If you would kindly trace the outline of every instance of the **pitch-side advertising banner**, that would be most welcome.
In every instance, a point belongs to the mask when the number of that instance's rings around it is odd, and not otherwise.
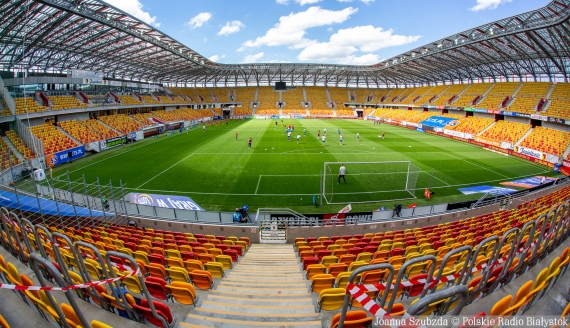
[[[529,156],[535,158],[542,160],[546,160],[546,155],[543,153],[539,151],[524,147],[519,146],[515,146],[515,152]]]
[[[457,131],[444,129],[444,131],[443,129],[444,134],[453,136],[461,138],[465,138],[465,134]]]
[[[566,160],[564,160],[562,164],[561,171],[563,173],[566,175],[570,176],[570,161]]]
[[[454,118],[441,117],[437,116],[433,116],[421,122],[422,127],[423,126],[425,125],[429,126],[442,129],[448,126],[454,126],[458,124],[459,124],[459,120],[458,120]]]
[[[501,147],[501,142],[499,141],[494,140],[482,137],[475,137],[475,141],[483,143],[489,145],[495,146],[497,147]]]
[[[202,211],[204,210],[189,197],[182,196],[162,195],[152,194],[130,193],[131,203],[152,206],[167,208],[181,209],[188,210]]]
[[[50,155],[46,155],[46,161],[52,166],[60,165],[60,164],[68,162],[73,159],[81,157],[85,155],[85,150],[84,146],[81,146],[69,149]],[[68,156],[71,155],[71,158]]]

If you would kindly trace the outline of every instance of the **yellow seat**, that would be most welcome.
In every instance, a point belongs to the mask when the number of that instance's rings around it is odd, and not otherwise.
[[[334,264],[338,262],[338,257],[330,255],[331,256],[323,256],[322,261],[321,259],[321,264],[325,266],[327,268],[332,264]]]
[[[96,320],[92,320],[91,323],[91,327],[94,328],[113,328],[113,327],[101,322]]]
[[[318,301],[317,306],[318,312],[321,312],[322,310],[329,311],[337,310],[341,308],[344,302],[344,299],[347,291],[343,288],[328,288],[330,289],[325,289],[320,292]]]
[[[210,272],[213,277],[218,278],[223,278],[224,276],[224,267],[222,263],[216,262],[207,262],[204,267],[206,271]]]
[[[204,266],[202,262],[198,260],[186,260],[185,262],[184,260],[184,265],[188,272],[191,272],[195,270],[204,270]]]
[[[219,255],[217,256],[216,256],[215,260],[223,265],[225,271],[232,268],[233,264],[231,256],[227,255]]]
[[[167,285],[166,288],[168,288],[170,292],[172,297],[178,302],[182,304],[188,305],[192,304],[192,305],[196,306],[196,302],[198,298],[195,290],[193,285],[189,283],[183,282],[173,281],[171,285]]]
[[[332,288],[334,287],[335,279],[332,275],[328,274],[317,274],[312,277],[311,281],[310,290],[312,292],[316,292],[318,293],[325,289]]]
[[[306,276],[308,280],[311,280],[314,275],[321,274],[325,274],[326,272],[326,267],[322,264],[310,264],[312,265],[308,265],[306,271]]]
[[[185,268],[181,267],[172,267],[167,269],[166,270],[172,282],[173,281],[183,282],[187,282],[189,281],[189,277],[188,272]]]

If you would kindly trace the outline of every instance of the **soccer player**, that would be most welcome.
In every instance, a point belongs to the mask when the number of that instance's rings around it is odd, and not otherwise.
[[[326,138],[326,137],[323,133],[322,140],[322,146],[325,146]]]
[[[382,139],[384,139],[385,133],[386,132],[382,132]]]
[[[340,129],[337,129],[337,130],[338,135],[342,134],[341,133]]]
[[[304,135],[305,137],[306,135],[306,129],[305,127],[303,131]]]
[[[300,135],[299,133],[296,138],[297,139],[297,143],[298,145],[301,136]]]
[[[359,138],[360,136],[358,132],[356,135],[357,142],[359,142]]]
[[[186,129],[186,133],[187,135],[189,131],[189,127],[187,125]]]
[[[340,140],[340,144],[342,147],[343,138],[342,134],[339,135]]]
[[[321,138],[320,137],[320,130],[318,130],[318,135],[317,139]]]
[[[251,148],[252,144],[252,138],[249,138],[248,141],[248,148]]]
[[[238,139],[238,132],[236,132],[235,137],[236,142]]]
[[[326,135],[327,131],[327,128],[324,128],[323,134]]]
[[[206,130],[206,126],[204,122],[203,128],[203,132],[207,131]]]
[[[287,133],[287,138],[289,142],[291,139],[291,133],[289,130]]]
[[[338,179],[338,183],[336,184],[340,184],[341,177],[344,181],[346,185],[345,175],[346,169],[346,167],[342,163],[341,166],[339,170]]]

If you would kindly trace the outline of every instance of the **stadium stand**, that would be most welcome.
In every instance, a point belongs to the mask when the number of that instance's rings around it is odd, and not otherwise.
[[[212,108],[211,110],[218,116],[222,116],[223,110],[222,112],[222,108]]]
[[[368,107],[363,109],[363,117],[366,117],[373,114],[375,111],[375,109],[373,108]]]
[[[235,95],[235,99],[234,101],[242,102],[243,107],[249,107],[249,104],[254,101],[256,89],[255,87],[240,87],[242,88],[237,88],[236,87],[234,97]]]
[[[496,83],[489,91],[486,96],[481,102],[476,105],[477,108],[482,108],[495,110],[499,110],[505,106],[502,105],[507,105],[505,101],[507,97],[511,97],[517,89],[522,84],[518,82],[506,82],[504,83]]]
[[[196,96],[191,90],[190,88],[182,88],[172,87],[168,89],[175,94],[181,96],[187,100],[186,102],[196,103],[198,98]]]
[[[419,105],[431,104],[430,101],[431,100],[439,95],[450,86],[446,85],[439,85],[441,86],[436,86],[430,89],[419,98],[411,102],[412,104]]]
[[[520,140],[524,135],[531,127],[530,125],[526,124],[519,123],[506,121],[501,120],[496,122],[496,124],[489,129],[484,132],[481,136],[482,137],[498,141],[503,141],[508,142],[513,144]]]
[[[177,102],[175,100],[171,99],[167,96],[156,96],[158,97],[160,102],[164,104],[176,104]]]
[[[399,114],[392,118],[402,121],[410,121],[415,117],[424,113],[423,111],[415,110],[405,110],[400,112],[403,112]]]
[[[161,103],[160,101],[156,100],[153,96],[149,95],[141,95],[141,97],[144,103],[147,104],[155,104],[160,105]]]
[[[229,98],[229,89],[227,88],[211,88],[210,91],[214,102],[226,102],[230,101]]]
[[[356,115],[354,110],[349,108],[336,108],[335,111],[337,116],[350,117],[355,117]]]
[[[86,144],[92,142],[97,141],[103,138],[95,133],[85,125],[82,124],[75,120],[66,121],[58,122],[58,125],[70,135],[77,140],[83,144]]]
[[[69,95],[64,95],[60,96],[49,96],[50,104],[50,109],[55,110],[73,109],[78,108],[87,108],[88,106],[87,104],[83,103],[78,100],[73,96]]]
[[[150,126],[158,123],[153,120],[154,116],[155,115],[151,112],[148,112],[146,113],[140,113],[132,114],[131,117],[136,120],[148,126]]]
[[[93,107],[101,106],[105,106],[116,105],[116,104],[113,98],[107,93],[108,94],[91,93],[86,94]]]
[[[418,115],[416,115],[408,119],[407,122],[414,123],[419,123],[431,117],[432,116],[438,116],[438,114],[433,112],[423,112]]]
[[[475,83],[468,85],[468,87],[459,98],[452,102],[452,106],[457,107],[473,107],[473,102],[485,93],[493,84],[487,83]]]
[[[415,100],[419,98],[424,94],[433,88],[430,86],[425,86],[427,87],[411,88],[407,89],[406,93],[401,95],[399,99],[395,102],[397,103],[402,104],[412,104],[414,100]]]
[[[121,134],[109,128],[100,121],[95,119],[88,119],[90,120],[85,120],[80,122],[99,135],[103,139],[107,139],[120,136]]]
[[[337,107],[340,107],[342,104],[353,101],[349,98],[348,92],[348,89],[344,88],[329,87],[328,89],[330,97],[332,101],[333,102],[337,104]]]
[[[6,131],[6,136],[7,136],[9,140],[14,146],[24,157],[27,160],[31,159],[36,157],[36,156],[32,150],[25,144],[17,134],[14,130],[10,130]]]
[[[277,108],[276,104],[279,100],[279,92],[274,92],[272,87],[258,87],[258,96],[257,101],[260,103],[258,108],[255,110],[256,115],[279,115],[279,111]]]
[[[131,95],[120,95],[116,96],[119,98],[121,104],[124,105],[139,105],[143,103],[141,102],[136,99]]]
[[[17,97],[19,98],[14,98],[14,99],[16,106],[16,114],[24,114],[28,112],[30,113],[41,112],[47,111],[47,107],[39,105],[30,97]]]
[[[182,121],[183,119],[175,113],[172,111],[160,110],[155,111],[151,112],[153,116],[159,119],[160,121],[165,122],[169,122]]]
[[[379,101],[379,103],[388,104],[395,104],[398,100],[399,99],[404,96],[411,91],[407,88],[401,88],[399,89],[393,89],[389,94],[387,98],[383,101]]]
[[[328,109],[329,107],[327,106],[328,98],[326,93],[326,89],[322,87],[305,87],[306,94],[307,98],[307,101],[311,103],[311,109],[317,110]]]
[[[128,133],[137,131],[143,127],[149,125],[147,122],[142,123],[124,114],[119,114],[115,115],[103,116],[98,117],[99,120],[116,130],[124,134],[128,134]]]
[[[43,124],[39,125],[28,127],[31,132],[43,142],[44,150],[45,155],[53,154],[58,152],[78,146],[75,142],[65,135],[54,126],[50,124]]]
[[[243,107],[235,107],[233,110],[233,115],[236,116],[248,116],[252,115],[252,111],[250,107],[249,109],[249,102],[248,104],[244,104]]]
[[[533,114],[537,111],[536,108],[540,100],[546,98],[547,95],[552,86],[552,83],[538,82],[525,82],[517,93],[513,101],[508,108],[509,111]]]
[[[0,138],[0,168],[2,171],[7,169],[10,168],[10,165],[14,166],[20,163],[20,161],[17,157],[10,149],[6,143],[3,138]]]
[[[444,106],[448,105],[450,101],[455,100],[456,97],[464,90],[470,86],[469,84],[455,84],[450,86],[449,87],[445,92],[444,92],[434,101],[430,104],[437,106]]]
[[[570,83],[556,83],[554,88],[550,96],[549,95],[550,104],[546,110],[546,115],[559,118],[570,119]]]
[[[533,130],[520,144],[520,146],[537,150],[546,153],[558,156],[562,156],[570,144],[570,132],[561,131],[537,126]]]
[[[194,98],[197,99],[197,102],[209,103],[213,102],[213,100],[209,89],[203,88],[194,88],[190,90],[196,95]]]
[[[3,99],[1,95],[0,96],[0,116],[11,116],[12,114],[12,113],[8,107],[4,99]]]
[[[493,123],[494,119],[470,116],[461,120],[460,124],[447,128],[447,129],[470,134],[474,136],[478,134]]]
[[[464,113],[458,114],[456,114],[453,112],[449,113],[446,113],[438,115],[439,116],[448,118],[452,118],[460,120],[461,119],[465,118],[465,117]]]
[[[384,101],[388,98],[387,97],[392,90],[393,89],[377,89],[373,90],[373,101],[371,102],[380,103],[381,103],[384,97],[385,98]]]
[[[294,89],[290,89],[282,92],[282,99],[286,104],[285,109],[294,111],[296,113],[302,113],[303,116],[306,112],[305,107],[302,107],[302,103],[304,102],[303,87],[298,87]]]
[[[358,88],[360,89],[356,89],[352,90],[356,96],[355,98],[355,102],[362,103],[368,103],[371,101],[372,97],[371,98],[372,90],[370,89],[366,89]]]

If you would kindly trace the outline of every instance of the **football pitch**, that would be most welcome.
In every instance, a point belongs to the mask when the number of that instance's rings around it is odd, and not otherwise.
[[[93,184],[98,176],[100,184],[108,184],[111,179],[116,188],[122,180],[125,192],[135,192],[187,196],[207,210],[230,211],[247,203],[253,211],[258,208],[291,208],[300,212],[336,212],[345,205],[327,203],[353,202],[353,211],[371,211],[383,206],[390,208],[395,203],[424,205],[423,192],[430,182],[434,196],[430,204],[453,202],[479,198],[483,194],[463,195],[457,188],[481,185],[499,186],[500,182],[536,175],[551,175],[547,168],[523,160],[494,153],[466,143],[385,124],[376,125],[368,121],[347,120],[285,119],[284,125],[295,125],[290,142],[280,120],[251,119],[246,121],[229,121],[228,125],[208,126],[204,133],[201,128],[192,129],[188,134],[163,135],[119,147],[54,168],[53,175],[56,184],[63,184],[68,170],[71,181],[80,181],[84,174],[88,184]],[[338,166],[331,166],[323,184],[321,176],[325,162],[401,162],[409,162],[420,169],[414,189],[404,192],[407,166],[381,166],[372,174],[361,170],[358,164],[346,164],[346,183],[337,184]],[[326,197],[322,209],[313,207],[312,196],[318,197],[324,184]],[[317,137],[318,129],[322,134],[327,128],[327,139],[324,147]],[[338,129],[343,134],[343,145],[339,143]],[[81,192],[83,187],[78,183],[74,190]],[[250,137],[253,141],[251,149],[246,142]],[[295,141],[297,134],[301,135],[300,142]],[[361,136],[357,142],[356,133]]]

